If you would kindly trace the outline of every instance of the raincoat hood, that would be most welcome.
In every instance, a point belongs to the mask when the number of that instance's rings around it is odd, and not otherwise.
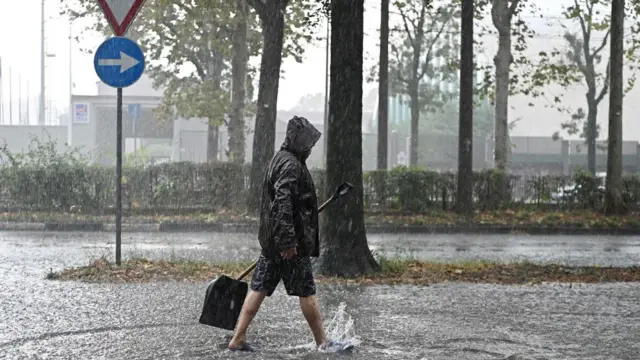
[[[300,157],[303,161],[307,159],[310,154],[311,150],[320,138],[321,134],[306,118],[302,117],[294,116],[288,123],[285,140],[281,148],[290,151]]]

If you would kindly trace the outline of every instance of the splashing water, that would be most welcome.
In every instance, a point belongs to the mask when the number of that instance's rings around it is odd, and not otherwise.
[[[354,344],[355,345],[359,344],[359,340],[355,332],[353,319],[346,311],[346,303],[341,302],[335,314],[330,322],[326,327],[326,332],[328,340],[341,341],[346,341]]]
[[[348,344],[354,346],[354,347],[360,345],[360,340],[355,333],[354,322],[353,318],[346,312],[346,303],[341,302],[338,307],[329,324],[325,326],[325,330],[328,341],[338,341],[344,344]],[[309,343],[284,349],[285,351],[306,350],[316,350],[317,348],[315,343],[313,341]],[[334,349],[329,349],[327,350],[322,350],[328,352],[337,351]]]

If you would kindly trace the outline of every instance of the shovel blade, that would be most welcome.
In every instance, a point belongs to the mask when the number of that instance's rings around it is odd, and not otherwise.
[[[234,330],[238,319],[246,296],[248,291],[248,283],[234,279],[225,275],[222,275],[211,282],[207,288],[204,303],[199,321],[202,324],[228,330]]]

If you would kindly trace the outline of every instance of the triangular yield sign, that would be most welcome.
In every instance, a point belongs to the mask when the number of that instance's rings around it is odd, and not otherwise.
[[[146,0],[97,0],[105,15],[113,31],[116,36],[124,36],[128,28],[135,18],[138,12]]]

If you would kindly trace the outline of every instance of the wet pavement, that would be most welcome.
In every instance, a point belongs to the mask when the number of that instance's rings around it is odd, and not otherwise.
[[[640,284],[506,286],[463,284],[440,284],[432,286],[377,286],[367,287],[319,286],[319,297],[328,318],[343,301],[355,321],[355,330],[362,343],[351,355],[322,354],[299,347],[311,342],[312,337],[298,309],[297,300],[285,296],[281,288],[265,304],[248,336],[260,350],[253,354],[233,354],[218,348],[230,332],[200,325],[198,320],[206,284],[166,283],[113,285],[50,281],[43,279],[49,270],[85,264],[102,255],[111,256],[114,235],[99,233],[0,233],[0,359],[17,359],[369,359],[637,359],[640,349]],[[631,265],[640,263],[640,237],[565,237],[432,235],[376,235],[369,238],[373,249],[394,254],[399,247],[409,251],[402,254],[433,260],[530,260],[540,262],[562,262],[570,264]],[[232,234],[128,234],[123,234],[123,256],[146,256],[169,259],[185,257],[213,261],[254,258],[258,250],[254,235]]]

